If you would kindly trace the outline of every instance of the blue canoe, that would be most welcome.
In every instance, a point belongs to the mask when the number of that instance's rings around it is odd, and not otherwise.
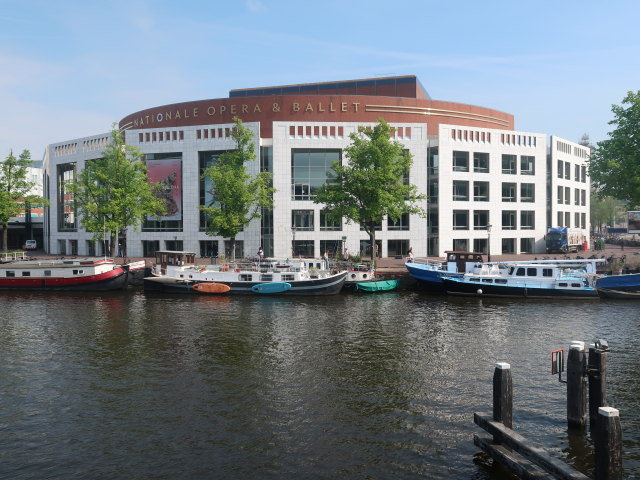
[[[251,289],[253,292],[263,294],[273,294],[286,292],[287,290],[291,289],[291,284],[286,282],[270,282],[266,283],[262,283],[252,286]]]

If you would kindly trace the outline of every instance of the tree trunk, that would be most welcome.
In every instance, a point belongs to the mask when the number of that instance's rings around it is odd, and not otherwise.
[[[370,230],[369,232],[371,248],[371,260],[372,270],[376,270],[375,269],[377,254],[377,246],[375,240],[375,222],[370,222]]]
[[[109,232],[110,237],[110,241],[109,250],[110,257],[114,258],[115,256],[116,237],[115,232]]]
[[[233,262],[235,262],[236,258],[236,241],[235,237],[231,237],[230,240],[231,260]]]

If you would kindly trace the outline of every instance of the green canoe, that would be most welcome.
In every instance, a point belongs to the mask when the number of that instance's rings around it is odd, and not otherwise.
[[[384,280],[380,281],[363,282],[356,283],[354,289],[356,291],[373,292],[384,291],[388,291],[396,289],[400,284],[402,280]]]

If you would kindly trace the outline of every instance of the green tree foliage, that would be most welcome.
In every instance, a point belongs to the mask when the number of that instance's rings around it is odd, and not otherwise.
[[[232,256],[235,260],[235,237],[253,220],[260,217],[262,208],[272,208],[274,190],[271,185],[271,174],[267,172],[260,172],[255,175],[250,174],[247,168],[247,163],[256,159],[252,131],[244,126],[240,118],[234,117],[235,126],[231,134],[237,148],[224,153],[219,156],[215,164],[207,168],[203,174],[203,178],[207,179],[211,185],[212,200],[209,205],[200,206],[201,210],[208,216],[206,234],[213,236],[217,235],[230,239]]]
[[[375,266],[376,249],[375,236],[375,227],[381,223],[384,215],[396,222],[404,213],[417,214],[424,217],[427,213],[415,203],[424,199],[426,195],[418,194],[415,186],[406,182],[413,160],[411,155],[399,142],[391,140],[392,128],[382,118],[373,128],[360,128],[350,135],[351,145],[345,149],[346,163],[340,166],[337,162],[333,165],[334,177],[319,189],[315,202],[324,204],[329,216],[336,221],[344,217],[349,223],[354,222],[360,224],[369,236],[372,247],[372,260]]]
[[[609,135],[609,139],[597,143],[597,147],[593,150],[590,161],[590,175],[597,192],[600,196],[610,196],[619,200],[627,201],[629,208],[634,209],[640,207],[640,91],[636,92],[630,91],[622,102],[623,106],[615,105],[611,106],[615,118],[608,124],[617,126]]]
[[[591,224],[593,229],[602,233],[605,226],[616,226],[626,221],[627,213],[626,203],[615,199],[612,197],[603,197],[595,195],[591,199],[590,210]]]
[[[7,253],[8,247],[8,224],[11,217],[20,216],[25,209],[32,206],[42,206],[49,203],[43,197],[37,196],[29,193],[36,184],[28,179],[28,169],[31,165],[31,156],[29,150],[24,150],[17,159],[11,152],[0,165],[0,224],[2,227],[2,239],[3,251]]]
[[[148,181],[146,165],[143,159],[143,155],[137,148],[125,145],[124,140],[118,129],[114,128],[111,134],[111,141],[103,153],[102,158],[86,162],[85,167],[67,187],[73,195],[75,205],[80,214],[81,224],[87,231],[94,232],[95,239],[104,239],[103,232],[107,233],[110,239],[110,255],[114,257],[116,240],[116,235],[132,225],[135,230],[149,216],[159,216],[164,214],[165,203],[154,194],[155,188]]]

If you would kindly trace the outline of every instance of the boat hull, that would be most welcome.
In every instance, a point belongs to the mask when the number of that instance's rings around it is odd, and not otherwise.
[[[449,278],[443,279],[445,289],[447,294],[468,296],[487,297],[533,298],[548,299],[599,299],[597,289],[590,287],[586,287],[583,289],[565,289],[532,287],[512,285],[510,286],[461,281],[457,279]]]
[[[440,269],[430,268],[429,266],[421,264],[413,264],[407,263],[405,265],[410,275],[415,279],[418,286],[424,289],[444,291],[444,283],[442,277],[446,275],[452,277],[462,277],[463,273],[448,272]]]
[[[128,272],[122,268],[115,268],[113,270],[94,275],[73,277],[28,277],[0,278],[0,290],[23,290],[46,291],[106,291],[124,289],[127,285]]]
[[[402,280],[379,280],[381,281],[362,282],[355,285],[354,288],[355,291],[370,292],[376,292],[391,291],[396,289],[400,284]]]
[[[601,277],[596,282],[596,287],[601,297],[605,298],[626,299],[640,299],[640,274],[627,274],[623,275],[614,275]]]
[[[284,295],[327,295],[339,293],[343,286],[347,273],[346,271],[326,278],[313,279],[287,282],[291,285],[290,289],[273,294]],[[170,277],[148,277],[144,279],[144,286],[145,292],[178,293],[198,293],[191,287],[196,283],[207,283],[200,280],[194,281]],[[222,283],[230,287],[229,294],[250,294],[255,295],[258,293],[252,288],[272,282],[227,281],[216,280],[216,283]]]

